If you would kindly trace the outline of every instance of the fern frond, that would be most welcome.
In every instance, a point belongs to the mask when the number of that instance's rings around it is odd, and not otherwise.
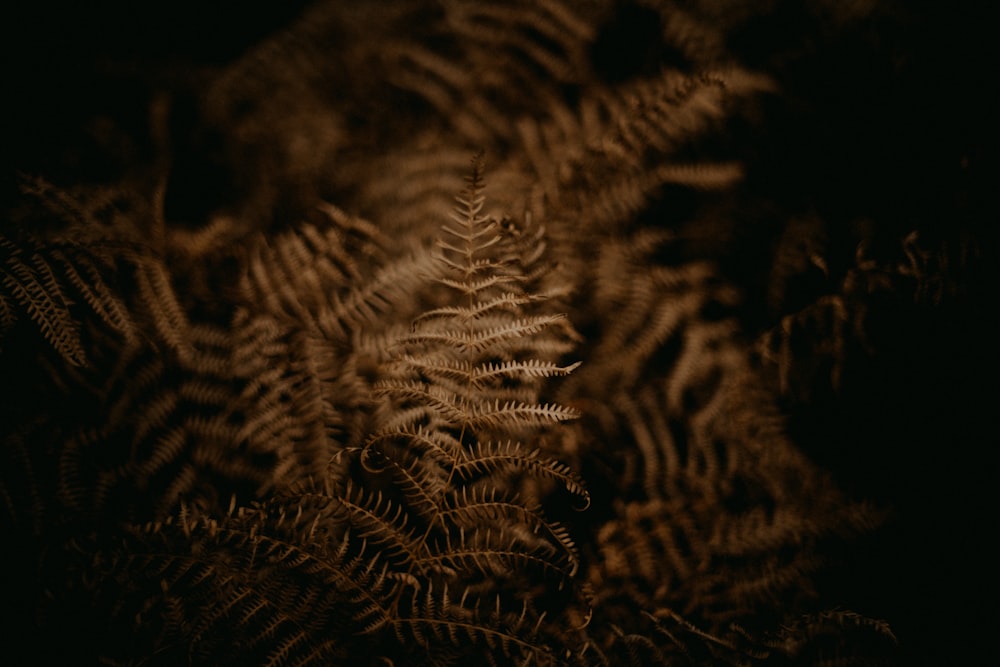
[[[270,320],[247,321],[245,314],[236,313],[232,329],[196,324],[189,331],[190,357],[177,359],[148,344],[126,347],[100,384],[91,389],[101,408],[70,432],[60,455],[59,491],[69,506],[87,515],[120,511],[140,517],[162,516],[182,501],[213,507],[233,493],[252,495],[287,485],[305,470],[322,470],[333,447],[330,429],[336,426],[337,413],[323,403],[321,389],[307,382],[316,376],[289,367],[289,348]],[[313,422],[302,418],[318,411]]]
[[[512,133],[512,120],[531,107],[531,102],[513,91],[533,90],[533,97],[549,98],[557,104],[560,85],[578,85],[589,70],[587,49],[594,29],[577,16],[578,7],[568,7],[557,0],[548,0],[543,3],[513,3],[505,5],[489,5],[478,3],[446,5],[441,16],[432,18],[431,29],[444,38],[438,43],[403,43],[388,51],[391,84],[411,93],[433,110],[435,119],[461,142],[490,147],[498,137],[507,139]],[[462,68],[454,66],[457,54],[466,66]]]
[[[401,575],[433,590],[441,581],[458,589],[507,597],[526,581],[553,583],[570,606],[581,594],[571,582],[580,570],[575,547],[566,527],[547,519],[540,500],[558,488],[589,501],[582,482],[569,466],[551,458],[528,438],[540,438],[553,425],[579,417],[575,409],[539,401],[540,380],[570,374],[578,365],[558,363],[550,345],[564,342],[557,328],[566,321],[565,315],[534,312],[546,299],[526,291],[512,236],[500,234],[498,220],[485,215],[481,163],[476,158],[464,191],[457,197],[451,223],[445,223],[435,257],[439,267],[425,276],[433,298],[443,303],[415,314],[409,331],[400,332],[371,387],[372,396],[387,403],[375,413],[378,427],[353,456],[364,472],[369,508],[391,524],[368,537],[377,542],[405,524],[419,527],[416,546],[399,565]],[[449,617],[438,616],[446,610],[435,608],[433,619],[402,610],[396,627],[408,627],[417,642],[433,646],[435,659],[448,662]],[[475,623],[466,626],[479,643],[504,645],[497,627],[477,628]],[[376,489],[390,489],[395,500],[390,513]],[[428,613],[441,599],[428,596],[419,602]],[[475,618],[475,609],[464,605],[454,611]],[[398,554],[400,540],[393,539],[388,553]],[[525,487],[524,498],[517,493],[518,485]]]
[[[28,256],[12,242],[4,240],[3,274],[0,280],[5,292],[7,306],[6,310],[10,312],[10,305],[13,301],[26,311],[31,320],[37,325],[43,338],[71,365],[80,366],[86,364],[86,356],[81,342],[78,321],[69,310],[71,302],[66,295],[50,264],[40,252],[33,252]]]
[[[550,362],[534,359],[522,362],[514,361],[505,361],[498,364],[488,363],[474,368],[471,373],[471,380],[473,384],[483,384],[500,377],[516,377],[539,378],[560,377],[568,375],[578,368],[582,362],[576,362],[567,366],[563,366]]]
[[[190,354],[189,329],[188,317],[178,300],[168,272],[160,262],[150,261],[137,266],[134,276],[139,294],[147,308],[152,326],[173,351],[183,358]]]
[[[531,197],[547,201],[546,210],[565,211],[578,227],[598,230],[634,219],[666,185],[691,186],[701,189],[714,189],[730,185],[742,176],[742,167],[733,161],[704,159],[694,162],[683,156],[707,132],[731,113],[732,104],[770,89],[770,82],[759,76],[736,68],[690,75],[666,68],[657,76],[630,81],[612,89],[596,89],[585,94],[575,108],[553,105],[546,116],[535,115],[517,123],[523,162],[514,168],[534,173],[538,192]]]
[[[454,425],[459,425],[471,418],[474,406],[460,396],[438,385],[419,382],[403,382],[381,381],[374,389],[376,395],[390,395],[399,401],[412,402],[436,416],[436,422]]]
[[[459,478],[467,480],[475,477],[496,475],[506,469],[527,470],[536,475],[556,481],[569,492],[589,503],[589,495],[580,479],[567,465],[555,460],[548,459],[537,450],[525,451],[524,445],[511,441],[504,442],[478,442],[468,459],[454,466],[455,473]]]
[[[82,299],[108,327],[123,334],[127,343],[135,340],[138,334],[132,317],[128,311],[128,307],[120,295],[108,283],[102,274],[107,269],[93,257],[85,253],[72,253],[71,249],[52,249],[52,255],[59,263],[69,284],[73,286]]]
[[[446,318],[461,320],[476,319],[497,310],[502,310],[516,313],[521,311],[522,306],[541,300],[541,297],[507,292],[496,297],[475,303],[470,309],[457,306],[448,306],[434,309],[424,312],[413,321],[415,326],[427,319]],[[456,287],[455,281],[447,282],[442,281],[448,286]],[[483,265],[477,264],[474,268],[478,269]],[[491,270],[494,266],[487,266],[483,267]]]
[[[375,444],[387,440],[399,440],[406,443],[424,456],[432,456],[451,461],[463,460],[466,456],[466,452],[461,442],[443,429],[423,426],[419,426],[408,430],[400,428],[385,428],[370,436],[369,444]]]
[[[854,612],[839,610],[832,610],[807,615],[793,620],[764,642],[775,650],[803,661],[812,659],[822,665],[822,655],[827,654],[833,656],[839,653],[844,665],[871,658],[875,664],[883,664],[878,658],[885,660],[885,664],[891,664],[892,649],[898,641],[889,624],[880,619],[863,616]],[[872,643],[880,644],[878,651],[872,651],[868,646]],[[855,644],[844,639],[848,637],[858,638]]]
[[[313,330],[334,345],[348,344],[354,335],[376,324],[383,325],[388,312],[398,312],[402,318],[414,299],[414,290],[424,282],[424,274],[433,270],[435,263],[424,255],[398,259],[383,264],[385,239],[365,221],[351,218],[331,207],[335,213],[329,213],[333,226],[322,231],[311,224],[273,239],[259,238],[251,247],[241,288],[248,304],[262,304],[266,311],[292,325]]]
[[[563,582],[571,580],[576,572],[576,564],[561,561],[562,554],[553,548],[550,536],[542,537],[529,533],[495,532],[488,528],[480,528],[467,534],[460,533],[458,540],[446,535],[443,543],[435,543],[431,554],[424,559],[425,564],[438,571],[460,572],[466,577],[482,577],[499,580],[491,587],[513,580],[540,577],[544,580]]]
[[[334,498],[322,493],[315,498],[318,505],[327,507],[325,513],[314,520],[334,522],[350,531],[354,538],[362,540],[369,548],[376,549],[385,565],[399,571],[405,571],[413,565],[421,565],[424,557],[424,547],[416,535],[417,529],[408,525],[409,517],[404,507],[386,498],[379,491],[373,496],[350,486]],[[295,492],[296,501],[312,500],[309,493]]]
[[[551,325],[562,322],[567,317],[562,314],[556,314],[512,319],[496,327],[478,327],[474,329],[433,330],[425,331],[418,330],[404,337],[400,342],[409,344],[418,343],[425,343],[449,345],[456,347],[459,351],[479,354],[496,349],[503,350],[509,342],[539,333]]]
[[[440,283],[452,288],[468,296],[475,296],[493,287],[519,282],[519,279],[515,276],[501,275],[492,275],[479,281],[456,280],[448,277],[444,277],[437,279]]]
[[[560,81],[576,81],[581,73],[574,69],[574,51],[581,49],[581,42],[589,36],[590,29],[558,3],[551,1],[537,4],[497,5],[470,4],[456,6],[454,12],[447,17],[458,35],[466,35],[481,49],[509,49],[511,53],[523,57],[529,66],[542,70],[546,79]]]
[[[546,665],[559,664],[551,647],[546,645],[526,607],[518,611],[504,611],[498,598],[492,607],[470,599],[464,595],[455,603],[447,587],[440,591],[429,588],[424,594],[415,593],[410,604],[411,612],[394,622],[395,635],[402,644],[421,646],[435,657],[434,662],[441,661],[445,664],[460,664],[463,659],[491,660],[497,665],[506,662]]]
[[[393,620],[387,604],[399,584],[388,573],[376,549],[349,532],[325,534],[345,508],[324,498],[306,497],[290,503],[283,499],[254,509],[245,507],[221,520],[185,514],[129,530],[120,548],[104,546],[96,572],[102,590],[117,589],[124,603],[113,610],[112,621],[125,627],[133,626],[134,648],[151,658],[157,650],[184,656],[201,664],[237,662],[316,665],[345,657],[368,641],[357,637],[367,633],[376,635]],[[342,633],[345,624],[359,629],[358,633]],[[133,652],[130,657],[141,658],[144,654]],[[110,655],[119,647],[107,646]]]
[[[505,427],[517,429],[527,426],[537,426],[580,418],[577,410],[554,404],[533,404],[508,402],[501,404],[498,399],[492,405],[486,404],[476,407],[475,411],[470,414],[467,422],[470,427],[495,429]]]
[[[441,469],[432,463],[415,458],[407,463],[389,457],[372,454],[378,461],[371,461],[371,457],[362,457],[362,464],[369,471],[387,472],[391,474],[397,489],[404,499],[409,509],[414,515],[429,523],[439,520],[442,500],[449,489],[442,480]]]
[[[546,518],[539,507],[529,506],[515,500],[504,500],[500,492],[493,488],[486,488],[478,491],[464,486],[456,495],[450,496],[447,505],[440,511],[440,520],[450,525],[471,530],[481,525],[502,522],[509,522],[520,525],[533,534],[546,536],[546,540],[559,545],[564,557],[570,565],[569,577],[575,575],[579,564],[578,549],[567,528]]]

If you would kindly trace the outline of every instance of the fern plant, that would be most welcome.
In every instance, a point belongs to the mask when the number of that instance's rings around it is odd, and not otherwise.
[[[564,1],[414,2],[311,4],[296,21],[231,63],[211,67],[152,102],[156,178],[131,177],[116,190],[35,188],[58,220],[21,219],[27,232],[0,236],[0,365],[23,391],[1,407],[0,529],[27,553],[14,571],[38,574],[7,586],[36,635],[69,628],[67,644],[108,664],[598,664],[823,664],[833,650],[842,659],[875,657],[854,629],[892,638],[880,623],[826,611],[811,587],[832,541],[866,525],[872,514],[844,497],[795,447],[750,361],[738,313],[744,299],[715,260],[734,233],[733,221],[691,205],[695,196],[735,184],[744,174],[740,123],[773,80],[734,62],[720,25],[737,25],[753,11],[663,0],[578,3]],[[445,225],[441,227],[472,144],[491,154],[489,206],[480,158]],[[607,59],[637,20],[647,23],[637,60],[619,67]],[[174,207],[203,176],[220,169],[228,186],[191,206]],[[150,205],[115,212],[122,189]]]
[[[536,312],[546,296],[528,291],[518,246],[497,221],[484,214],[482,163],[477,158],[449,224],[444,225],[437,245],[439,269],[433,280],[451,295],[446,305],[426,311],[394,342],[394,353],[374,390],[384,399],[376,416],[376,429],[356,455],[382,502],[398,504],[394,512],[383,511],[413,542],[397,566],[428,589],[442,586],[472,605],[490,604],[497,623],[514,613],[517,627],[538,627],[544,617],[547,631],[582,623],[588,612],[575,580],[580,560],[567,529],[545,516],[553,485],[587,503],[587,493],[573,471],[545,450],[548,427],[577,416],[573,409],[540,401],[543,379],[569,374],[577,364],[561,365],[559,360],[572,344],[558,328],[565,325],[565,315]],[[525,641],[519,649],[510,651],[550,657],[551,645]]]
[[[435,254],[436,272],[423,278],[443,305],[428,309],[398,334],[371,386],[371,432],[358,446],[336,445],[335,430],[305,440],[281,431],[283,410],[296,424],[308,421],[298,400],[288,403],[253,391],[228,407],[221,421],[202,423],[201,441],[219,453],[272,433],[272,463],[290,459],[298,474],[270,486],[267,498],[248,507],[234,494],[228,512],[214,513],[212,504],[188,504],[149,523],[126,524],[116,544],[109,546],[88,535],[77,536],[78,548],[96,552],[90,589],[94,604],[107,612],[117,632],[133,634],[140,648],[104,646],[107,660],[212,663],[237,660],[254,664],[327,664],[361,652],[399,664],[450,665],[483,656],[497,664],[556,664],[581,659],[590,604],[582,584],[579,554],[568,529],[549,514],[587,505],[589,497],[576,473],[554,456],[551,427],[577,416],[574,410],[543,400],[547,379],[567,375],[578,366],[560,361],[573,345],[564,315],[539,312],[547,297],[526,289],[532,256],[524,254],[525,244],[484,213],[482,164],[477,160]],[[163,441],[154,446],[152,462],[136,462],[135,471],[168,465],[176,450]],[[301,458],[331,456],[327,470],[301,465]],[[302,375],[273,380],[274,387],[299,385]],[[248,416],[243,428],[231,420],[242,411]],[[330,415],[321,410],[310,415],[323,424]],[[294,348],[279,346],[272,354],[296,354]],[[172,491],[164,500],[189,497]],[[167,410],[177,401],[168,394]]]

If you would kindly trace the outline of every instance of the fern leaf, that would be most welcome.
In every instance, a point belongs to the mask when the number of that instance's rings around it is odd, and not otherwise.
[[[502,500],[496,490],[470,491],[467,487],[463,487],[457,496],[451,498],[446,508],[441,511],[440,520],[471,530],[484,524],[500,522],[510,522],[525,526],[532,534],[545,535],[547,539],[561,547],[562,555],[569,565],[568,576],[573,577],[580,563],[575,543],[566,528],[545,518],[540,508],[530,507],[518,502]]]
[[[434,343],[452,345],[462,352],[482,353],[494,349],[503,349],[508,342],[536,334],[548,327],[567,319],[564,314],[556,314],[514,319],[496,327],[487,328],[446,330],[440,331],[416,331],[402,339],[402,343]]]
[[[528,470],[537,475],[555,480],[571,493],[580,497],[589,505],[589,495],[579,477],[565,464],[544,457],[538,450],[524,451],[524,446],[517,442],[507,441],[502,443],[496,442],[478,443],[467,461],[455,465],[454,469],[459,478],[468,479],[477,476],[495,474],[505,468]]]
[[[424,456],[434,456],[446,460],[461,460],[465,458],[466,454],[463,444],[453,436],[440,429],[430,428],[420,426],[412,429],[387,428],[377,432],[370,437],[369,444],[376,443],[386,440],[398,439],[406,443]]]
[[[406,368],[417,370],[425,375],[452,381],[458,384],[470,384],[475,387],[487,385],[504,378],[541,378],[560,377],[568,375],[578,368],[581,361],[564,367],[556,363],[537,359],[530,359],[526,361],[505,361],[498,363],[489,362],[472,368],[468,362],[456,361],[444,357],[440,359],[415,357],[411,355],[404,355],[401,361]]]
[[[502,653],[508,640],[497,627],[452,623],[453,613],[473,620],[478,612],[464,603],[449,610],[446,601],[430,593],[439,581],[458,588],[473,586],[507,599],[524,581],[552,582],[573,607],[580,591],[570,583],[579,571],[579,560],[567,528],[547,518],[540,505],[517,494],[517,484],[531,485],[525,497],[540,498],[557,487],[588,502],[587,491],[569,466],[543,454],[538,445],[521,445],[518,439],[542,437],[548,428],[579,415],[574,409],[537,400],[542,379],[569,375],[578,364],[561,364],[553,357],[553,343],[564,342],[555,330],[566,321],[565,315],[534,311],[547,300],[527,290],[511,237],[498,233],[499,221],[485,214],[481,165],[477,158],[449,222],[443,225],[434,257],[438,267],[424,276],[438,304],[415,314],[410,330],[394,336],[392,350],[380,367],[380,376],[372,385],[372,396],[387,402],[376,414],[377,427],[355,454],[365,490],[356,529],[375,546],[383,541],[389,571],[429,592],[416,602],[423,611],[402,608],[394,627],[413,633],[412,639],[446,662],[455,632]],[[354,498],[353,484],[345,487],[340,496]],[[395,534],[405,526],[413,526],[406,539]],[[390,490],[393,503],[381,493]],[[499,610],[494,619],[506,618]]]
[[[171,349],[183,358],[190,355],[189,327],[188,318],[178,300],[172,285],[170,276],[165,267],[158,260],[149,260],[136,267],[135,278],[140,295],[148,310],[154,328]]]
[[[557,364],[536,359],[532,359],[524,362],[506,361],[498,364],[488,363],[473,369],[471,379],[474,384],[481,384],[499,377],[530,377],[547,378],[568,375],[578,368],[582,362],[576,362],[567,366],[561,366]]]
[[[553,404],[532,404],[508,402],[501,405],[499,400],[490,405],[477,406],[474,413],[469,416],[468,423],[472,428],[499,428],[505,426],[516,428],[545,424],[576,419],[580,416],[577,410]]]
[[[430,587],[424,594],[414,594],[411,604],[412,613],[395,621],[393,625],[395,635],[402,644],[409,645],[413,642],[438,655],[443,644],[451,646],[459,656],[483,656],[476,659],[482,659],[498,652],[501,659],[525,663],[535,662],[541,665],[555,664],[552,650],[532,627],[526,613],[512,613],[497,609],[484,610],[463,596],[460,604],[452,604],[447,589],[439,592]]]
[[[436,546],[433,554],[424,559],[425,565],[436,571],[457,572],[505,581],[522,577],[539,577],[558,582],[570,580],[577,570],[573,565],[560,563],[557,554],[552,552],[550,543],[543,539],[524,540],[506,536],[509,541],[497,543],[501,538],[487,530],[476,530],[471,538]]]
[[[448,306],[434,309],[424,312],[414,320],[414,326],[426,320],[437,318],[448,318],[462,320],[475,319],[488,314],[496,310],[507,310],[515,313],[520,312],[522,306],[542,299],[533,296],[508,292],[491,299],[477,302],[470,308],[464,308],[457,306]]]
[[[490,288],[511,283],[520,282],[516,276],[502,275],[492,275],[488,277],[477,281],[457,280],[445,277],[437,278],[440,283],[459,291],[468,296],[475,296],[485,291]]]
[[[402,505],[395,505],[378,494],[373,498],[367,497],[349,488],[339,500],[349,516],[349,522],[356,536],[378,549],[386,563],[404,571],[414,564],[422,564],[424,560],[423,546],[414,535],[414,530],[407,527],[408,517]]]
[[[95,572],[104,588],[119,588],[123,602],[114,611],[113,620],[126,626],[135,624],[133,648],[151,655],[175,646],[200,663],[222,664],[235,662],[316,665],[345,657],[352,646],[359,651],[364,642],[341,632],[345,623],[356,623],[373,634],[392,620],[386,605],[397,585],[387,576],[373,548],[343,532],[331,543],[303,539],[308,535],[319,538],[315,527],[342,510],[337,504],[302,502],[290,506],[280,501],[254,509],[244,508],[222,520],[181,516],[129,530],[122,548],[102,547],[102,558]],[[158,626],[163,630],[161,636],[150,636],[149,631]]]
[[[5,257],[4,273],[0,281],[11,298],[26,310],[31,320],[35,322],[45,340],[72,366],[83,366],[86,362],[86,355],[81,344],[78,321],[69,310],[69,303],[52,268],[42,255],[37,252],[25,259],[18,248]]]
[[[123,334],[127,342],[135,341],[137,333],[132,317],[128,312],[128,307],[105,280],[100,269],[92,259],[82,252],[71,258],[64,250],[54,249],[51,254],[58,260],[68,282],[107,326]]]

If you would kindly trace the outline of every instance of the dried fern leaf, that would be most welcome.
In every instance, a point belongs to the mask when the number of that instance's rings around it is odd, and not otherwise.
[[[30,318],[38,327],[42,336],[71,366],[83,366],[86,362],[86,356],[80,338],[78,319],[70,312],[70,303],[52,267],[40,252],[33,252],[28,256],[11,242],[3,240],[4,257],[3,274],[0,279],[9,303],[14,302],[24,309]]]

